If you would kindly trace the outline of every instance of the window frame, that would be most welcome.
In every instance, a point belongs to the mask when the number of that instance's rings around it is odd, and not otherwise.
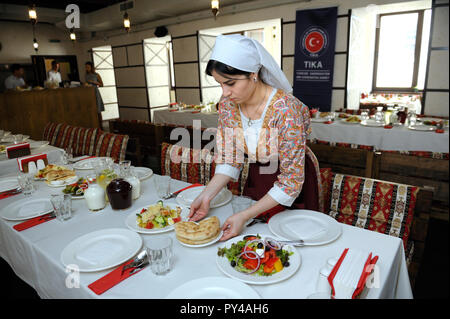
[[[376,93],[393,92],[399,93],[402,92],[408,93],[411,92],[422,92],[423,90],[416,89],[418,84],[418,80],[420,61],[421,45],[423,33],[424,15],[426,9],[422,9],[418,10],[414,10],[397,12],[392,12],[380,14],[377,15],[377,25],[376,30],[375,41],[374,64],[373,69],[372,92]],[[380,32],[380,23],[383,16],[395,15],[408,14],[412,13],[418,13],[416,36],[415,48],[414,57],[414,66],[411,87],[376,87],[377,79],[378,57],[379,50]]]

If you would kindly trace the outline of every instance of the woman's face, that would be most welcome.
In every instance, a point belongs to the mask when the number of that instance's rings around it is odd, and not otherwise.
[[[88,64],[86,64],[85,67],[86,72],[89,73],[91,72],[91,66]]]
[[[254,77],[253,73],[248,77],[244,75],[222,75],[216,72],[217,71],[212,71],[212,75],[216,81],[220,84],[223,91],[223,96],[229,98],[236,103],[244,103],[250,98],[254,91],[256,87],[256,83],[250,79]]]

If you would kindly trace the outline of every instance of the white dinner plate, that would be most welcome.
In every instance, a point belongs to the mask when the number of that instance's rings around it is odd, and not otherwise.
[[[1,217],[7,220],[15,221],[24,220],[44,215],[53,211],[53,207],[51,203],[49,198],[32,199],[28,198],[25,198],[18,201],[16,201],[4,207],[0,214]]]
[[[153,174],[153,173],[152,169],[145,167],[134,167],[133,169],[140,181],[144,180],[152,176]]]
[[[110,157],[96,157],[94,158],[90,158],[76,162],[73,166],[74,169],[85,170],[89,170],[93,169],[93,163],[98,159],[105,159]]]
[[[192,203],[200,194],[204,190],[206,186],[200,186],[196,187],[190,188],[184,191],[180,192],[176,198],[177,201],[180,205],[189,207]],[[210,203],[210,208],[216,208],[224,205],[229,203],[232,199],[232,194],[230,190],[223,188]]]
[[[342,229],[341,225],[333,218],[323,213],[310,210],[288,210],[277,214],[270,219],[268,225],[271,232],[278,237],[288,240],[304,240],[305,245],[323,245],[331,242],[337,239],[341,235]]]
[[[76,265],[81,272],[89,272],[100,271],[120,265],[134,256],[142,248],[142,238],[136,233],[126,229],[120,228],[113,228],[109,229],[104,229],[92,232],[77,238],[67,245],[63,250],[61,254],[61,262],[66,267],[70,267],[70,265]]]
[[[45,146],[49,145],[49,141],[33,141],[28,143],[30,143],[30,148],[33,149],[39,148]]]
[[[177,239],[180,244],[186,247],[193,248],[197,248],[206,247],[211,245],[219,241],[219,240],[222,236],[223,235],[223,231],[220,231],[216,238],[215,238],[209,242],[203,244],[195,245],[185,243]]]
[[[219,269],[225,274],[230,277],[238,280],[244,282],[256,285],[262,285],[271,284],[286,280],[297,272],[301,264],[301,257],[298,251],[293,247],[289,245],[283,245],[283,249],[293,252],[293,254],[289,256],[289,267],[284,267],[281,271],[269,276],[260,276],[256,274],[248,274],[237,271],[234,267],[232,267],[228,259],[224,256],[218,256],[216,253],[216,263]],[[220,248],[230,248],[232,244],[242,240],[246,235],[241,235],[233,238],[225,242]],[[259,235],[263,241],[267,237],[273,238],[271,236],[263,235],[259,234]]]
[[[142,228],[137,225],[137,215],[141,212],[143,208],[147,208],[152,205],[157,204],[155,203],[144,206],[130,214],[129,214],[125,221],[126,226],[131,230],[139,233],[146,234],[154,234],[168,232],[174,230],[174,225],[170,225],[163,228],[151,229]],[[181,220],[186,221],[189,213],[189,209],[181,207],[182,209],[181,214]],[[177,209],[175,208],[180,206],[173,203],[167,203],[163,202],[164,206],[168,206],[172,209]]]
[[[0,180],[0,192],[4,192],[6,191],[15,189],[19,187],[17,178],[13,177],[9,178],[5,178]]]
[[[417,124],[419,125],[409,126],[408,125],[408,129],[412,130],[421,131],[434,131],[436,130],[436,126],[431,125]]]
[[[77,181],[78,181],[79,177],[75,175],[71,178],[63,181],[57,181],[49,182],[45,180],[45,183],[50,187],[55,188],[64,187],[68,185],[72,184]],[[61,182],[63,183],[60,183]]]
[[[360,124],[364,126],[375,127],[383,127],[386,125],[383,123],[379,123],[372,119],[370,119],[365,122],[366,123],[361,122]]]
[[[178,287],[166,296],[166,299],[259,299],[261,298],[255,290],[242,282],[224,277],[205,277],[203,278],[195,279],[187,282]]]

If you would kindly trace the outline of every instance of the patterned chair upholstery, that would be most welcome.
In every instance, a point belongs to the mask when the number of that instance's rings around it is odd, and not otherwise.
[[[128,135],[117,134],[105,132],[99,132],[95,144],[93,151],[90,155],[101,157],[111,157],[115,162],[119,162],[125,160],[125,157],[127,146],[129,139]]]

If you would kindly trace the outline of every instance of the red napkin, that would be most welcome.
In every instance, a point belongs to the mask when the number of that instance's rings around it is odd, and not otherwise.
[[[256,216],[255,218],[259,219],[263,219],[267,223],[269,222],[270,218],[279,213],[287,209],[285,207],[281,205],[278,205]]]
[[[18,231],[22,231],[32,227],[46,222],[52,220],[56,218],[57,217],[50,217],[51,212],[47,214],[43,215],[27,220],[26,221],[15,225],[13,228]]]
[[[169,110],[169,112],[175,112],[179,110],[176,109],[172,109],[174,110]]]
[[[391,125],[385,125],[384,128],[387,129],[391,129],[394,127]]]
[[[196,113],[200,113],[200,111],[193,111],[191,112],[192,114]]]
[[[81,161],[86,160],[91,158],[95,158],[97,156],[91,156],[84,158],[78,161]]]
[[[331,124],[334,122],[332,121],[326,121],[322,123],[326,124]]]
[[[6,198],[10,197],[11,196],[17,195],[20,193],[14,193],[10,194],[6,193],[4,194],[0,194],[0,200]]]
[[[92,290],[92,291],[98,295],[102,294],[122,281],[135,274],[141,271],[140,269],[132,274],[129,273],[136,268],[129,268],[122,272],[123,267],[133,261],[131,258],[130,260],[121,265],[109,273],[87,286]]]
[[[435,132],[438,133],[444,133],[444,130],[442,129],[436,129]]]
[[[205,186],[202,184],[196,183],[194,184],[193,184],[184,188],[180,189],[181,190],[176,191],[173,193],[174,195],[179,193],[187,189],[200,186]]]

